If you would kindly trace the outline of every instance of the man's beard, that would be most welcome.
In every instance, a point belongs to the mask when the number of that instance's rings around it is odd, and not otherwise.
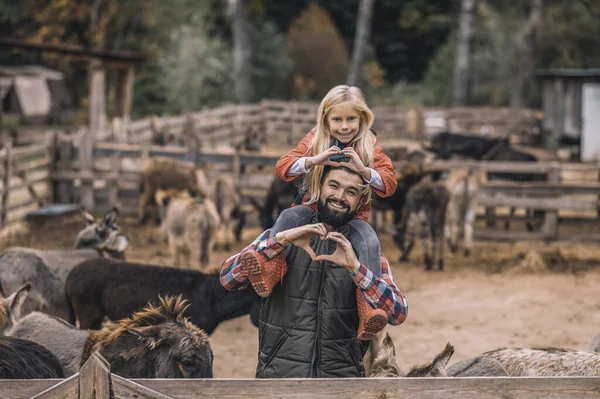
[[[335,228],[338,228],[346,224],[353,219],[356,214],[356,210],[350,211],[347,204],[338,202],[338,204],[348,207],[344,210],[340,209],[340,211],[330,209],[327,205],[328,202],[332,202],[328,199],[324,202],[319,199],[318,210],[317,209],[319,221],[329,225]]]

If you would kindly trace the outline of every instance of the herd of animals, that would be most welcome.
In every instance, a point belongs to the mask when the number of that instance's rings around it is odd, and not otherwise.
[[[213,356],[209,337],[221,322],[248,314],[253,324],[257,326],[261,300],[253,290],[228,291],[221,286],[217,275],[204,272],[218,231],[223,231],[223,244],[230,245],[234,237],[239,240],[244,221],[241,200],[231,181],[221,177],[209,186],[193,167],[174,160],[153,158],[142,168],[139,219],[143,224],[154,207],[155,218],[161,222],[161,234],[169,246],[176,267],[149,265],[126,260],[127,239],[116,222],[119,213],[114,208],[98,220],[82,210],[86,226],[76,235],[73,250],[41,250],[13,247],[0,254],[0,379],[62,378],[75,374],[93,352],[99,351],[111,365],[111,371],[127,378],[212,378]],[[471,249],[474,212],[477,206],[478,178],[471,170],[456,171],[440,176],[423,172],[423,153],[418,153],[401,173],[397,192],[390,197],[373,201],[374,210],[393,209],[397,226],[396,241],[403,251],[402,260],[409,256],[417,234],[432,239],[431,249],[426,250],[425,265],[428,270],[436,264],[443,270],[444,228],[448,234],[450,249],[456,250],[459,230],[464,229],[466,256]],[[370,375],[376,377],[499,376],[521,376],[600,375],[600,334],[591,341],[589,352],[553,348],[531,349],[501,348],[449,365],[454,349],[449,343],[430,363],[405,371],[397,365],[394,345],[390,337],[372,342],[373,358]],[[468,140],[446,133],[435,137],[429,150],[438,157],[447,159],[454,154],[467,154],[484,159],[535,161],[502,140],[478,139]],[[278,212],[292,203],[297,187],[275,180],[263,205],[259,204],[261,225],[267,228],[273,224],[273,211]],[[510,176],[519,179],[542,179],[534,175]],[[234,229],[232,220],[237,217],[241,221]]]

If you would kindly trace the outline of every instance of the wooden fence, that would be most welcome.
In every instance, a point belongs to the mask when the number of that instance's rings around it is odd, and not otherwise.
[[[133,144],[150,143],[153,135],[153,129],[160,128],[165,134],[171,134],[180,141],[187,140],[188,144],[195,143],[200,147],[212,147],[218,144],[239,142],[247,131],[256,128],[263,142],[268,142],[272,146],[287,146],[296,144],[316,123],[318,104],[293,101],[262,100],[259,104],[245,105],[226,104],[218,108],[199,111],[180,116],[168,116],[157,119],[159,127],[152,127],[152,118],[147,118],[122,124],[105,133],[103,138],[116,142]],[[508,136],[531,135],[537,127],[540,120],[540,113],[536,110],[495,107],[470,107],[446,109],[438,108],[410,108],[394,106],[376,106],[372,108],[376,116],[374,127],[381,139],[394,139],[401,138],[421,140],[426,139],[441,131],[453,131],[486,134],[492,136]]]
[[[387,398],[400,397],[406,399],[439,398],[448,399],[498,399],[502,398],[523,399],[586,399],[600,396],[600,377],[483,377],[461,378],[359,378],[337,379],[127,379],[111,373],[109,364],[100,354],[96,353],[91,356],[78,373],[67,379],[15,380],[0,380],[0,399],[19,399],[23,398],[46,399],[144,399],[213,398],[217,399],[232,398],[314,398],[322,399],[343,398]]]
[[[495,208],[526,208],[544,211],[543,230],[534,232],[518,231],[487,230],[480,229],[476,230],[476,237],[480,239],[509,240],[547,240],[600,241],[600,234],[576,234],[560,235],[560,222],[568,223],[600,220],[600,165],[551,162],[509,162],[449,161],[436,161],[424,166],[427,171],[442,171],[460,167],[472,168],[478,173],[502,173],[518,175],[529,174],[546,174],[546,182],[485,181],[480,187],[479,205],[491,209],[487,216],[495,221],[508,219],[494,215]],[[523,221],[524,217],[517,217],[513,221]]]
[[[199,150],[192,153],[186,148],[96,142],[93,146],[86,162],[83,157],[85,144],[80,135],[55,134],[46,143],[18,148],[7,147],[0,151],[0,226],[21,219],[25,213],[52,200],[61,203],[81,203],[87,197],[87,207],[96,212],[103,212],[116,205],[124,215],[135,216],[139,194],[139,169],[145,157],[166,156],[184,160],[192,160],[200,165],[220,164],[239,177],[241,165],[274,165],[282,153],[278,150],[255,153],[239,151],[226,147],[215,150]],[[445,170],[456,167],[470,167],[481,171],[519,174],[528,173],[541,173],[547,175],[547,182],[486,181],[481,188],[480,205],[488,209],[487,218],[491,221],[507,221],[507,216],[494,211],[499,208],[531,208],[545,211],[542,231],[527,232],[520,228],[508,231],[477,227],[476,234],[477,239],[514,240],[556,240],[599,241],[600,234],[561,234],[561,225],[597,220],[600,210],[600,165],[549,162],[519,163],[448,161],[437,161],[425,166],[430,170]],[[273,175],[246,176],[238,181],[238,188],[243,195],[263,200]],[[520,215],[513,218],[516,223],[527,219]]]
[[[46,204],[50,197],[50,179],[53,154],[52,153],[53,148],[48,135],[45,142],[24,147],[14,148],[10,142],[0,151],[0,228],[11,222],[21,219],[27,212],[38,207]]]
[[[481,239],[514,240],[526,239],[539,240],[600,240],[600,234],[560,235],[560,224],[596,220],[600,212],[600,184],[598,180],[600,173],[600,165],[560,163],[556,162],[522,163],[447,161],[436,161],[425,166],[429,170],[446,170],[457,167],[469,167],[485,172],[521,174],[528,173],[538,173],[547,175],[547,182],[535,182],[487,181],[481,185],[480,205],[493,210],[487,214],[490,220],[505,221],[508,217],[492,212],[498,208],[530,208],[545,211],[542,231],[527,232],[520,229],[507,231],[477,228],[476,236]],[[198,164],[220,164],[233,173],[234,177],[239,176],[241,165],[262,165],[273,166],[282,154],[278,151],[254,153],[226,148],[218,150],[197,150],[193,156],[184,148],[108,143],[96,143],[93,148],[93,163],[91,171],[83,171],[78,155],[80,150],[71,143],[58,141],[57,167],[53,168],[52,179],[59,202],[78,202],[83,195],[81,191],[85,189],[91,190],[93,203],[91,209],[101,213],[116,205],[126,215],[136,215],[138,195],[139,168],[146,157],[165,156],[181,159],[193,160]],[[238,188],[243,195],[255,197],[259,202],[265,196],[273,175],[246,176],[238,181]],[[514,222],[524,221],[524,217],[515,215]]]

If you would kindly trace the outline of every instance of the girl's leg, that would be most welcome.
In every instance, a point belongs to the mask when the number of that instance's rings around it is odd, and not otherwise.
[[[279,232],[304,225],[310,223],[311,220],[315,212],[315,210],[308,206],[304,205],[297,205],[283,210],[280,214],[271,230],[270,237],[276,234]]]
[[[349,222],[350,229],[348,238],[352,245],[358,255],[359,262],[365,266],[378,277],[381,277],[381,265],[380,256],[381,252],[380,243],[376,233],[370,225],[370,224],[362,220],[354,219]]]

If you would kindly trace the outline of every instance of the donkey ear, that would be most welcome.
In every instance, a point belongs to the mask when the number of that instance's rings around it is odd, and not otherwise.
[[[29,282],[27,282],[19,288],[16,292],[12,294],[6,299],[9,306],[11,316],[16,320],[20,319],[21,308],[31,289],[33,285]]]
[[[146,326],[148,327],[130,328],[127,329],[132,335],[137,336],[140,340],[144,341],[147,347],[152,350],[156,348],[163,341],[163,337],[161,337],[161,327],[157,326]]]
[[[91,214],[87,212],[83,206],[81,206],[80,211],[82,216],[83,216],[86,221],[88,225],[93,224],[96,222],[95,218]]]
[[[439,354],[436,357],[432,363],[432,368],[430,372],[431,376],[446,376],[447,374],[446,370],[449,362],[454,352],[454,347],[448,342],[443,351]]]
[[[106,227],[110,227],[114,224],[116,219],[118,215],[118,208],[114,208],[108,212],[104,215],[103,225]]]
[[[386,336],[383,341],[382,344],[382,349],[385,348],[387,348],[391,350],[394,356],[396,355],[395,348],[395,346],[389,334],[389,333],[386,332]]]

